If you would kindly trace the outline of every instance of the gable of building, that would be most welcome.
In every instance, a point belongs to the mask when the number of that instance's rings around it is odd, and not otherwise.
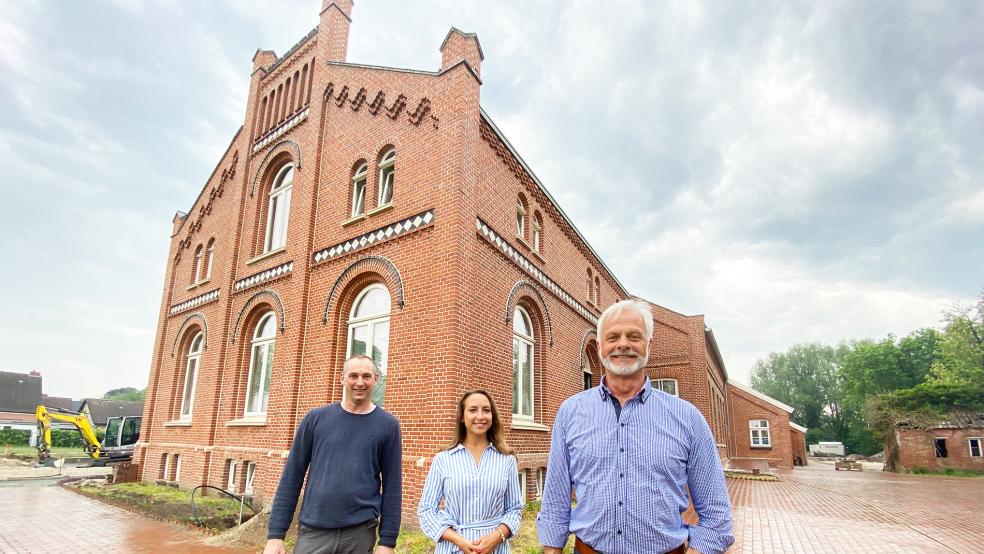
[[[42,397],[42,377],[38,375],[0,371],[0,412],[25,413],[34,413]]]

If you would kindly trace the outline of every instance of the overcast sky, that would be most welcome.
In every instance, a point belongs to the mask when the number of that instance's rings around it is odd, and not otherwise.
[[[439,69],[439,46],[451,26],[478,33],[484,51],[482,104],[628,290],[684,314],[702,313],[714,330],[731,377],[746,381],[754,360],[797,343],[905,334],[922,326],[939,326],[942,308],[977,296],[984,282],[984,2],[664,2],[356,0],[347,61],[426,70]],[[252,54],[259,47],[283,53],[317,24],[321,0],[42,2],[8,0],[0,11],[0,176],[5,210],[0,222],[0,283],[5,293],[0,319],[0,371],[42,371],[46,394],[97,397],[113,387],[146,387],[174,211],[189,208],[243,119]]]

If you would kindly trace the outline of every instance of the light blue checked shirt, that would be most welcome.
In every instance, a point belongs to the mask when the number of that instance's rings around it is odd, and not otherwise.
[[[633,554],[666,552],[689,540],[689,546],[705,554],[724,552],[733,542],[731,506],[712,434],[703,416],[692,404],[651,387],[647,377],[643,389],[623,406],[618,419],[605,383],[569,398],[561,405],[555,420],[545,486],[537,525],[540,543],[547,546],[562,547],[572,532],[599,552],[606,554]],[[700,521],[696,526],[685,525],[680,514],[689,507],[688,486]],[[572,487],[578,502],[571,508]]]
[[[517,462],[514,456],[501,454],[491,443],[483,452],[478,466],[467,448],[460,444],[436,455],[426,478],[418,510],[419,523],[422,531],[436,542],[435,554],[448,554],[462,552],[457,546],[440,538],[448,528],[452,528],[467,539],[471,540],[492,532],[500,524],[506,524],[514,537],[518,532],[523,506],[517,473]],[[511,551],[508,540],[493,550],[493,554],[507,554]],[[439,501],[444,498],[444,510],[439,510]]]

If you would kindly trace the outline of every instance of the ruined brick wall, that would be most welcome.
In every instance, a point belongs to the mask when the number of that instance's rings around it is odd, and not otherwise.
[[[984,428],[966,428],[962,429],[935,429],[931,430],[911,429],[896,429],[896,436],[899,453],[898,470],[911,470],[917,468],[924,468],[932,470],[945,469],[960,469],[984,471],[984,457],[971,455],[969,439],[974,438],[984,441]],[[944,459],[937,456],[934,443],[935,439],[945,439],[947,455]]]

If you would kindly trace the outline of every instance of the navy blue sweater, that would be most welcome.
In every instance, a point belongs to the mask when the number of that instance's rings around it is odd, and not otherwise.
[[[268,527],[268,538],[283,539],[290,525],[306,472],[307,480],[299,521],[306,526],[325,529],[341,528],[379,518],[379,545],[395,547],[401,522],[402,482],[401,466],[402,450],[400,429],[396,418],[379,407],[367,414],[354,414],[344,411],[338,402],[309,411],[299,425],[272,506]]]

